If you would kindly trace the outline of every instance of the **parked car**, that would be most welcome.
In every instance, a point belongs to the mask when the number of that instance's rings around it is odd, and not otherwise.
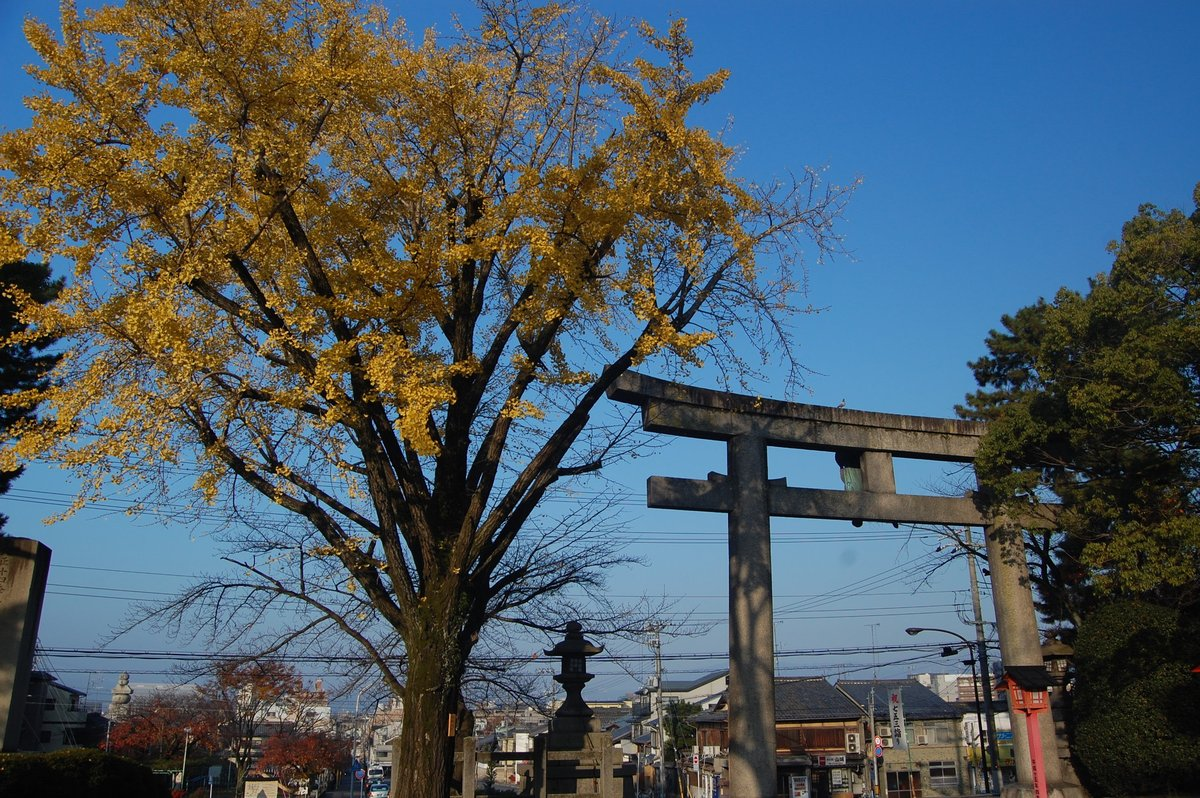
[[[390,791],[390,781],[376,781],[369,786],[368,793],[368,798],[388,798]]]

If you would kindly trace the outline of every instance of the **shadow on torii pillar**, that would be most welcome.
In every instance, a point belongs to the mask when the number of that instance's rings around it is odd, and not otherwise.
[[[649,507],[725,513],[728,517],[729,551],[729,780],[722,793],[733,798],[774,798],[776,791],[773,610],[770,532],[771,516],[821,519],[983,527],[1001,652],[1005,666],[1042,666],[1040,643],[1019,523],[985,514],[974,497],[940,497],[896,493],[892,457],[971,464],[986,426],[978,422],[871,412],[782,401],[687,386],[628,372],[608,389],[610,399],[640,406],[644,430],[727,443],[727,474],[712,473],[704,480],[654,476],[647,481]],[[769,446],[833,452],[846,491],[791,487],[783,479],[768,480],[767,455]],[[1054,746],[1053,720],[1043,713],[1041,735],[1049,750],[1043,771],[1051,795],[1072,798],[1083,793],[1065,773]],[[1028,756],[1016,760],[1018,783],[1004,787],[1005,798],[1034,796],[1034,776]],[[1014,723],[1016,749],[1029,751],[1027,730]],[[1046,519],[1020,519],[1024,527],[1047,526]]]

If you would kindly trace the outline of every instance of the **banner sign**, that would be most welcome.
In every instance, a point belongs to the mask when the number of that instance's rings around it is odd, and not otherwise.
[[[893,747],[905,750],[908,746],[905,730],[905,721],[901,688],[894,688],[889,693],[889,723],[892,733]]]

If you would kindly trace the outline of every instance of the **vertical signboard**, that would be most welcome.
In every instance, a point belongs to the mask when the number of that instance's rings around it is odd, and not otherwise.
[[[889,691],[889,725],[891,729],[894,748],[906,749],[908,745],[905,730],[905,721],[901,688],[895,688]]]

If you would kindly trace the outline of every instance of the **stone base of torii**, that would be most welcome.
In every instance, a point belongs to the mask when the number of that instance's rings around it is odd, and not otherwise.
[[[897,494],[892,457],[971,464],[986,426],[969,421],[879,413],[781,401],[691,387],[629,372],[608,389],[610,399],[640,406],[646,431],[727,442],[727,472],[701,480],[653,476],[647,482],[649,507],[725,513],[729,520],[729,783],[722,786],[724,798],[775,798],[774,645],[770,518],[782,517],[983,527],[1002,657],[1006,665],[1042,665],[1040,644],[1020,527],[983,513],[973,497],[949,497]],[[770,446],[831,452],[848,490],[826,490],[787,486],[785,480],[768,480],[767,457]],[[1046,712],[1041,737],[1047,747],[1045,774],[1051,797],[1080,798],[1085,794],[1058,754],[1052,721]],[[1004,798],[1033,796],[1028,733],[1014,723],[1014,746],[1018,783],[1004,787]]]

